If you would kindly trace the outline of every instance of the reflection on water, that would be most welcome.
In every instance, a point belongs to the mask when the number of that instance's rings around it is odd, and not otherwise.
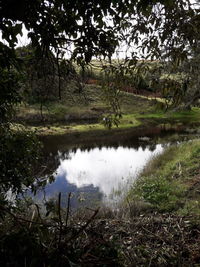
[[[89,150],[83,150],[79,149],[75,150],[71,150],[66,153],[62,154],[58,152],[60,163],[55,173],[55,182],[47,186],[45,190],[48,198],[57,195],[60,191],[63,195],[73,191],[75,196],[72,201],[72,206],[77,206],[78,200],[86,199],[85,202],[86,204],[101,200],[106,204],[110,205],[117,201],[121,195],[134,180],[137,176],[138,172],[142,169],[150,158],[154,155],[162,151],[163,147],[159,144],[152,149],[148,147],[144,148],[140,147],[137,149],[119,146],[118,148],[110,147],[93,148]]]

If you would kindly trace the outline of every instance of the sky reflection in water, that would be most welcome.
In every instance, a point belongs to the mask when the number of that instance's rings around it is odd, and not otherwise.
[[[103,201],[105,202],[112,201],[110,196],[113,196],[113,192],[118,191],[121,189],[125,190],[129,182],[132,183],[137,176],[138,172],[142,169],[151,157],[156,154],[162,152],[163,148],[159,143],[153,152],[149,148],[143,149],[141,147],[137,150],[132,148],[121,147],[115,148],[96,148],[89,150],[76,150],[76,152],[69,151],[66,155],[66,159],[60,159],[60,165],[56,172],[57,181],[54,182],[58,184],[58,179],[62,184],[62,191],[69,191],[63,187],[70,185],[74,185],[77,189],[82,188],[84,192],[84,186],[90,191],[90,188],[97,188],[103,195]],[[54,186],[53,183],[50,187]]]

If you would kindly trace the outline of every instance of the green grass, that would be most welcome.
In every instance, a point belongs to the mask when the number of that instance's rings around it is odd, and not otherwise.
[[[136,118],[139,119],[151,119],[159,121],[167,122],[176,123],[185,123],[189,124],[194,123],[199,123],[200,121],[200,108],[194,107],[189,111],[183,111],[175,112],[168,110],[170,111],[165,112],[161,110],[158,110],[154,109],[153,112],[151,110],[149,113],[141,114],[136,114]]]
[[[77,132],[82,133],[86,132],[90,132],[92,131],[97,133],[99,132],[103,132],[107,131],[107,129],[103,124],[99,122],[100,123],[86,124],[78,124],[74,123],[69,125],[64,125],[57,123],[44,126],[43,125],[39,126],[40,125],[34,126],[26,126],[27,129],[30,129],[34,131],[39,135],[59,135],[76,133]],[[117,126],[113,125],[112,130],[117,130],[128,129],[132,127],[136,127],[142,124],[139,120],[135,119],[134,115],[129,114],[131,115],[125,115],[121,120],[120,124]]]
[[[28,128],[28,126],[35,130],[40,134],[62,134],[73,131],[81,131],[79,132],[95,130],[106,130],[102,123],[103,117],[109,114],[109,107],[104,101],[104,96],[100,86],[94,85],[85,85],[84,94],[76,94],[74,92],[71,96],[69,92],[67,92],[61,101],[46,103],[43,107],[42,114],[45,121],[45,126],[42,126],[41,121],[41,112],[39,103],[30,105],[23,104],[17,108],[17,122],[25,122]],[[129,128],[138,126],[142,123],[139,118],[140,110],[145,110],[145,113],[150,112],[154,110],[153,101],[131,94],[121,92],[120,99],[121,109],[123,116],[118,126],[119,127],[113,126],[113,129],[119,128],[120,129]]]
[[[96,114],[94,110],[93,112],[93,108],[99,108],[106,109],[106,104],[102,100],[102,93],[99,86],[87,85],[84,90],[84,94],[74,93],[73,90],[76,89],[72,86],[71,90],[66,90],[63,94],[62,100],[58,101],[50,102],[46,102],[43,106],[42,112],[44,117],[50,121],[59,121],[66,120],[66,115],[69,115],[77,120],[87,113],[88,117],[92,114]],[[26,104],[23,104],[17,108],[17,117],[23,120],[28,122],[32,120],[41,120],[40,114],[41,116],[40,104],[34,104],[30,105]]]
[[[189,215],[191,214],[200,216],[200,140],[194,140],[183,144],[170,147],[165,150],[164,153],[153,158],[145,168],[133,186],[129,193],[129,201],[143,201],[150,204],[152,208],[163,212],[170,211],[176,212],[182,215]]]
[[[199,121],[200,119],[200,108],[196,107],[194,107],[190,110],[192,111],[186,111],[174,112],[170,114],[171,117],[175,119],[179,119],[187,121],[189,120],[192,121]]]
[[[77,117],[77,118],[85,114],[95,114],[100,115],[97,113],[106,113],[108,109],[108,105],[104,100],[104,96],[100,86],[96,85],[86,85],[84,90],[84,94],[73,94],[73,101],[69,94],[64,96],[62,101],[52,102],[46,103],[43,107],[43,114],[50,118],[60,120],[65,119],[65,115],[73,115]],[[153,101],[142,97],[127,93],[122,92],[120,96],[120,100],[121,110],[123,114],[127,114],[140,112],[140,110],[145,110],[145,113],[149,112],[154,110]],[[40,104],[27,105],[23,104],[18,108],[17,112],[19,117],[26,119],[26,115],[40,115]]]
[[[63,97],[61,101],[50,102],[45,104],[42,111],[43,117],[45,121],[45,126],[42,126],[41,121],[42,117],[41,116],[40,104],[33,104],[31,105],[23,104],[17,108],[17,122],[25,122],[28,127],[32,127],[39,134],[45,135],[52,134],[63,134],[77,131],[81,132],[90,131],[101,131],[105,129],[102,123],[102,118],[109,113],[109,107],[104,101],[104,95],[100,86],[96,85],[85,85],[84,92],[83,94],[74,93],[74,86],[72,83],[70,88],[69,88],[63,93]],[[126,129],[140,126],[147,127],[150,125],[157,125],[169,123],[171,124],[184,123],[200,123],[200,108],[194,108],[190,111],[170,112],[164,112],[161,108],[163,102],[159,99],[157,100],[141,96],[135,95],[129,93],[121,92],[119,100],[120,101],[121,111],[123,116],[118,126],[119,129]],[[115,125],[113,128],[116,129]]]

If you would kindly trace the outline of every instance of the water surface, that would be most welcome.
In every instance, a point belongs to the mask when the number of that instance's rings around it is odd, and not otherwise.
[[[44,151],[48,156],[50,153],[55,166],[52,170],[55,180],[53,183],[47,185],[45,189],[45,195],[46,199],[57,197],[58,193],[62,192],[62,201],[63,207],[67,202],[67,197],[70,192],[74,194],[71,200],[71,207],[86,206],[94,206],[104,204],[110,206],[117,204],[122,198],[127,191],[133,184],[139,173],[153,156],[163,151],[165,147],[173,143],[185,141],[192,138],[187,133],[178,128],[172,130],[163,128],[159,129],[151,128],[147,136],[144,134],[148,132],[140,132],[137,137],[134,132],[130,132],[125,135],[111,136],[107,139],[103,137],[102,140],[93,139],[93,141],[89,140],[85,143],[80,142],[77,136],[77,144],[71,144],[69,138],[61,137],[48,137],[43,140],[44,146]],[[44,196],[43,192],[39,192],[36,197],[41,200]]]
[[[90,149],[79,149],[71,150],[61,153],[59,150],[57,156],[59,160],[59,165],[57,169],[54,173],[55,178],[55,182],[46,186],[45,192],[46,198],[56,197],[61,191],[63,199],[67,200],[67,194],[71,191],[74,195],[71,205],[76,206],[82,203],[88,205],[98,204],[101,202],[109,206],[113,205],[120,200],[126,191],[133,183],[139,173],[146,164],[150,158],[157,154],[162,152],[163,148],[162,144],[156,144],[153,148],[148,146],[144,147],[133,148],[120,146],[118,147],[97,147]]]

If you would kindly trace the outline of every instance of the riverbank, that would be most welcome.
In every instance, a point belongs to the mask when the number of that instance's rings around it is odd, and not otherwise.
[[[104,91],[101,86],[97,85],[91,85],[85,84],[83,93],[77,93],[72,87],[70,91],[66,91],[61,100],[51,101],[43,103],[23,103],[17,107],[15,120],[19,122],[24,122],[30,125],[45,123],[46,124],[53,124],[57,123],[62,124],[93,124],[98,122],[102,120],[105,115],[112,113],[112,108],[104,93]],[[116,101],[120,104],[120,107],[122,115],[126,115],[138,113],[143,113],[141,114],[149,113],[153,111],[155,107],[155,101],[146,97],[143,97],[136,95],[130,93],[120,92],[118,97]]]
[[[97,123],[74,123],[67,124],[62,122],[52,123],[46,123],[34,125],[26,124],[22,124],[28,129],[36,132],[36,134],[41,136],[46,135],[61,135],[90,132],[93,132],[98,135],[104,134],[108,132],[112,133],[116,131],[132,129],[139,130],[137,129],[142,129],[165,125],[165,127],[169,127],[184,126],[188,125],[188,127],[192,125],[196,125],[200,124],[200,109],[195,108],[190,111],[184,112],[178,112],[174,113],[170,112],[169,113],[159,112],[151,113],[143,115],[135,113],[136,114],[131,114],[123,115],[119,122],[118,126],[114,125],[111,129],[106,128],[101,122]]]
[[[171,212],[178,215],[196,216],[200,217],[200,162],[199,164],[200,156],[200,142],[198,138],[197,140],[192,140],[185,143],[173,145],[168,148],[161,154],[152,159],[144,169],[135,183],[129,193],[128,202],[138,207],[137,202],[140,203],[141,211],[136,212],[142,212],[142,209],[145,208],[163,213],[164,212]]]
[[[61,101],[57,101],[47,102],[42,105],[38,103],[32,104],[23,103],[17,107],[14,123],[23,124],[28,129],[35,131],[37,135],[55,135],[78,134],[95,132],[96,135],[100,135],[104,134],[108,131],[103,122],[105,122],[104,118],[110,114],[112,115],[112,110],[106,101],[104,93],[100,85],[86,84],[82,94],[70,91],[66,91]],[[185,124],[200,123],[200,108],[193,108],[189,111],[181,111],[177,112],[171,111],[165,112],[164,104],[162,100],[158,98],[153,98],[131,94],[133,93],[120,92],[118,99],[120,106],[122,117],[119,121],[118,125],[113,124],[111,132],[130,129],[147,128],[157,126],[161,124]]]

